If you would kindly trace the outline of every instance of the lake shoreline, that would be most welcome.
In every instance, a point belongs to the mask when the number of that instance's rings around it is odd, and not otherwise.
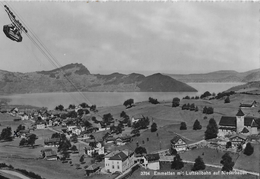
[[[76,92],[62,92],[40,93],[29,93],[23,94],[5,95],[0,96],[0,99],[6,99],[11,100],[9,104],[12,105],[30,105],[38,107],[46,107],[49,109],[54,109],[57,105],[62,104],[65,108],[70,104],[79,104],[85,102],[88,104],[94,104],[98,107],[102,107],[122,105],[125,100],[132,98],[136,104],[138,102],[148,101],[148,98],[151,97],[157,99],[160,101],[171,101],[175,97],[182,98],[186,96],[199,96],[206,91],[217,94],[217,93],[225,91],[234,86],[240,85],[244,83],[189,83],[193,87],[199,91],[197,92],[80,92],[82,93]]]

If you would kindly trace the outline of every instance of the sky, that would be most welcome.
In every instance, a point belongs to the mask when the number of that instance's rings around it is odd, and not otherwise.
[[[125,74],[136,73],[141,73],[145,75],[156,73],[186,74],[197,73],[204,73],[221,70],[234,70],[240,72],[260,68],[259,57],[260,38],[259,33],[259,10],[260,4],[251,2],[122,2],[108,2],[104,3],[98,2],[9,2],[5,5],[10,7],[29,30],[29,34],[32,38],[32,33],[37,37],[59,64],[55,66],[44,56],[33,42],[23,33],[23,41],[19,43],[12,41],[6,37],[4,33],[0,33],[0,69],[15,72],[29,72],[47,70],[72,63],[82,63],[93,74],[108,74],[116,72]],[[0,24],[5,25],[11,23],[4,9],[0,7]]]

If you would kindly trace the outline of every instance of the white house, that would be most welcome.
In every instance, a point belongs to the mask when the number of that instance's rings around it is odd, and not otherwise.
[[[115,172],[123,172],[133,165],[134,163],[134,152],[133,152],[129,150],[125,150],[121,151],[114,151],[109,154],[105,156],[105,170],[108,172],[114,173]]]
[[[142,158],[144,158],[144,161],[142,165],[146,168],[150,169],[151,170],[160,170],[160,163],[159,161],[160,157],[158,153],[154,154],[148,154]]]
[[[98,142],[96,145],[96,147],[93,147],[89,146],[85,147],[85,150],[87,155],[92,157],[92,156],[95,152],[100,155],[103,154],[105,154],[104,147],[102,144],[103,143]]]
[[[36,127],[36,129],[45,129],[46,127],[46,125],[42,123],[41,124],[37,124]]]
[[[177,152],[180,151],[185,151],[187,148],[187,144],[185,140],[181,137],[178,135],[176,135],[171,141],[171,146],[173,150],[174,148]]]

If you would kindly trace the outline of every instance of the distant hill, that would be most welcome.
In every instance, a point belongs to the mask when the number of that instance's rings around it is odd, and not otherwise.
[[[229,70],[225,70],[208,73],[202,74],[166,74],[169,76],[175,79],[186,83],[193,82],[244,82],[259,81],[260,79],[260,69],[256,69],[254,70],[253,70],[245,72],[238,72]]]
[[[141,74],[133,73],[128,75],[117,73],[113,73],[109,75],[91,74],[85,66],[81,64],[76,63],[64,66],[60,68],[48,71],[40,71],[27,73],[23,73],[11,72],[0,70],[0,94],[15,94],[32,93],[55,92],[73,92],[78,90],[82,91],[105,92],[110,92],[114,91],[119,92],[130,92],[141,91],[145,92],[149,91],[156,92],[193,92],[197,91],[197,90],[184,83],[177,80],[173,79],[168,76],[160,74],[156,74],[146,77]]]
[[[245,84],[236,86],[229,89],[227,91],[245,92],[249,93],[260,94],[260,81],[251,81],[253,82],[249,82]]]

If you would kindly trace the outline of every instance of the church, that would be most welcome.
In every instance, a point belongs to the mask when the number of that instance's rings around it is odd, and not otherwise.
[[[257,134],[259,133],[260,125],[260,118],[258,118],[250,116],[245,116],[245,115],[241,109],[239,109],[236,115],[237,116],[222,116],[220,120],[219,125],[218,136],[223,137],[227,135],[229,135],[242,134],[247,136],[250,135]]]

